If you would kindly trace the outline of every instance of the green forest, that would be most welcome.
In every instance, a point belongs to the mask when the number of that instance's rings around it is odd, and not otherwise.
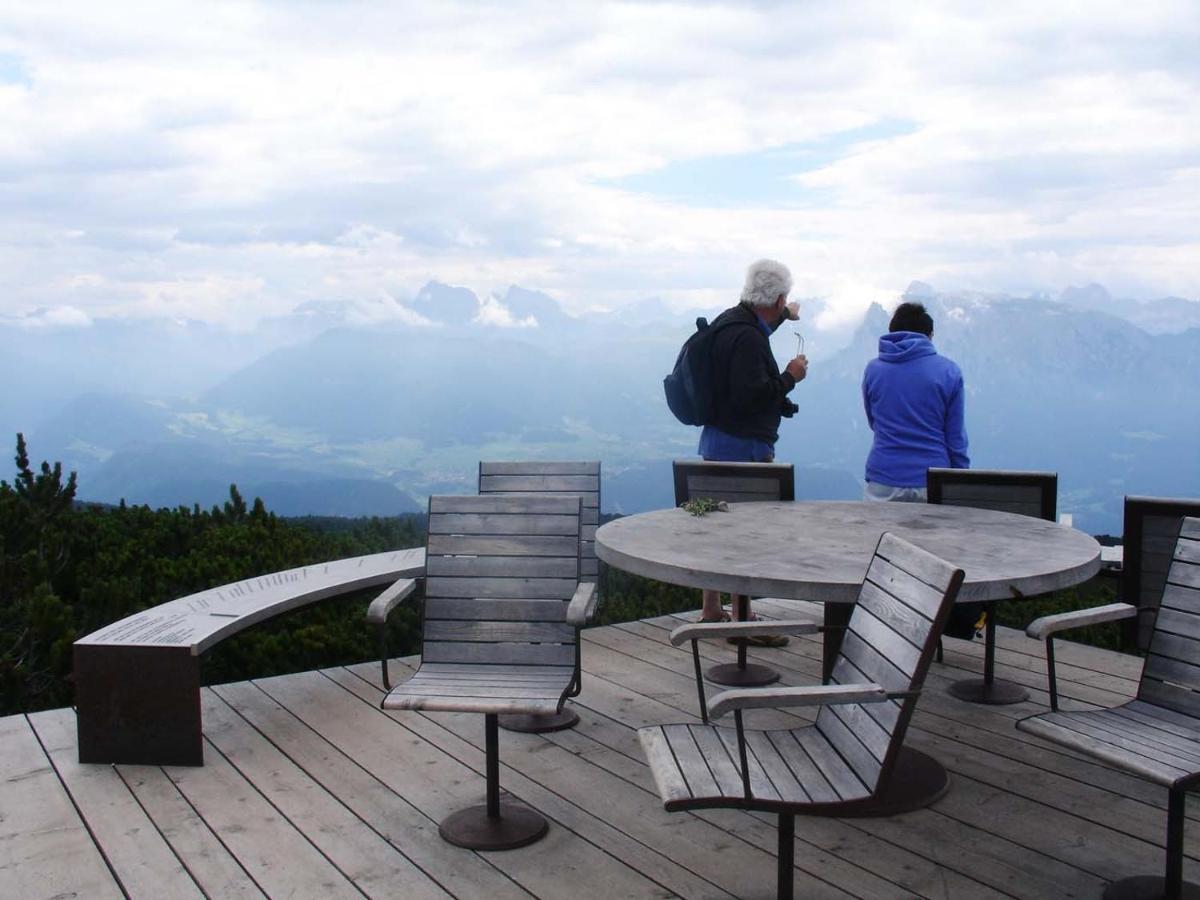
[[[57,463],[32,467],[23,435],[17,435],[14,479],[0,482],[0,716],[72,705],[72,644],[76,639],[131,614],[181,596],[251,577],[323,561],[424,545],[424,516],[354,519],[311,517],[284,519],[268,511],[259,498],[248,505],[234,484],[225,505],[204,510],[196,506],[153,510],[145,506],[83,504],[76,501],[77,480]],[[379,589],[314,604],[256,626],[222,642],[203,657],[202,674],[205,683],[220,683],[376,659],[376,639],[364,622],[364,610]],[[698,592],[604,568],[600,577],[599,625],[698,608]],[[1021,603],[1000,604],[999,623],[1020,628],[1038,615],[1111,601],[1114,591],[1111,581],[1097,579],[1079,588]],[[420,593],[390,616],[388,644],[394,656],[419,652]],[[1071,637],[1101,646],[1118,647],[1120,635],[1116,624],[1085,629]]]
[[[168,600],[241,579],[322,561],[423,545],[423,516],[345,520],[306,519],[289,522],[269,512],[258,498],[248,505],[233,485],[225,505],[202,511],[198,506],[153,510],[145,506],[79,504],[75,473],[65,476],[59,463],[32,468],[24,438],[17,435],[15,479],[0,482],[0,715],[68,706],[74,701],[71,674],[73,641],[107,624]],[[207,684],[371,659],[377,645],[362,616],[377,590],[319,603],[239,633],[203,657],[202,672]],[[411,608],[398,610],[391,618],[391,642],[397,653],[416,650],[417,613]]]

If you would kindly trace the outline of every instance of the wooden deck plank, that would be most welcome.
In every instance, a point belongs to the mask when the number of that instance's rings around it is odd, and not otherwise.
[[[1013,753],[1030,763],[1027,752],[1039,767],[1064,774],[1083,783],[1099,785],[1119,795],[1166,810],[1166,795],[1156,786],[1103,765],[1095,759],[1014,728],[1015,720],[1045,710],[1045,705],[1027,702],[1009,707],[987,707],[963,702],[945,693],[947,686],[960,676],[961,670],[935,664],[931,669],[912,727],[919,730],[929,727],[934,730],[954,728],[954,738],[985,750],[997,740],[1006,741],[1013,749]],[[820,680],[820,642],[805,638],[794,641],[784,650],[771,650],[771,662],[782,672],[784,683],[814,683]],[[660,647],[665,638],[660,641],[656,636],[667,632],[667,628],[648,622],[635,622],[615,626],[619,630],[643,637],[650,647]],[[707,661],[728,661],[728,651],[722,646],[701,642],[701,655]],[[690,678],[693,667],[689,655],[685,661],[679,658],[662,657],[659,662]],[[610,642],[619,639],[600,631],[595,631],[596,639]],[[1200,821],[1200,808],[1189,810],[1189,817]],[[624,650],[637,653],[628,645],[623,645]],[[1123,703],[1131,694],[1119,698]]]
[[[346,804],[353,813],[394,846],[437,883],[456,896],[467,896],[477,892],[502,900],[512,900],[530,896],[479,853],[449,854],[437,831],[437,822],[418,807],[423,792],[430,793],[428,782],[438,783],[439,772],[428,772],[428,778],[399,792],[367,771],[357,759],[348,756],[312,724],[332,729],[341,728],[340,719],[323,722],[317,712],[328,680],[312,672],[305,679],[294,676],[223,685],[215,689],[224,701],[280,748],[285,748],[288,759]],[[412,779],[414,771],[430,768],[409,750],[420,741],[415,736],[383,748],[390,751],[399,771]],[[309,722],[304,721],[281,703],[280,699],[308,711]]]
[[[666,868],[708,885],[705,890],[741,895],[745,885],[774,868],[773,858],[757,847],[734,859],[722,858],[713,851],[727,843],[727,837],[664,811],[656,794],[641,792],[591,766],[580,766],[580,758],[547,741],[545,736],[514,734],[508,736],[524,753],[501,746],[501,783],[535,787],[564,814],[572,811],[570,828],[589,827],[584,834],[648,876],[658,877],[669,889],[682,896],[690,896],[660,876]],[[410,725],[483,772],[482,729],[470,714],[439,713],[426,716]],[[367,681],[375,676],[369,664],[329,674],[345,686],[368,699],[378,689]],[[811,873],[797,871],[797,883],[801,896],[844,897],[848,894]],[[598,823],[612,823],[603,829],[596,829]],[[545,806],[537,805],[543,813],[550,814]]]
[[[264,684],[264,690],[308,722],[311,709],[326,718],[320,729],[341,750],[438,821],[458,809],[483,802],[483,753],[445,730],[433,720],[457,714],[389,713],[377,710],[382,691],[350,672],[335,668],[318,676],[325,684],[306,679],[308,689],[318,701],[307,704],[291,700],[291,680],[283,679]],[[555,886],[578,881],[579,897],[608,898],[613,890],[627,897],[660,897],[671,872],[655,881],[662,869],[671,867],[668,859],[638,872],[622,861],[637,855],[639,848],[622,844],[614,854],[604,848],[618,832],[589,812],[565,802],[509,767],[508,760],[517,755],[508,740],[525,741],[536,736],[504,734],[500,740],[500,787],[553,820],[547,838],[523,850],[489,855],[489,860],[517,884],[536,896],[554,896]],[[722,894],[711,886],[690,879],[680,894]],[[479,715],[462,715],[482,743],[483,721]],[[397,745],[405,748],[402,756],[396,752]],[[554,866],[547,866],[547,859],[557,860]],[[376,678],[378,670],[367,664]]]
[[[83,823],[25,716],[17,715],[0,718],[0,896],[17,898],[58,897],[121,898],[123,894]]]
[[[164,770],[180,792],[268,896],[321,896],[325,898],[362,897],[349,878],[320,853],[309,838],[294,826],[264,797],[257,787],[231,765],[217,747],[206,738],[204,767],[169,767]]]
[[[205,692],[206,765],[202,768],[80,766],[74,762],[71,710],[35,714],[36,733],[24,716],[0,721],[0,896],[45,896],[74,891],[87,896],[120,896],[115,870],[133,896],[154,881],[215,896],[438,896],[507,898],[577,896],[584,898],[774,896],[775,816],[734,810],[665,813],[635,734],[637,725],[698,722],[690,647],[671,648],[666,633],[692,613],[583,631],[584,692],[570,702],[582,719],[575,729],[541,735],[501,733],[501,786],[550,816],[551,832],[543,842],[511,853],[480,854],[447,845],[437,836],[436,823],[449,812],[481,800],[483,789],[482,717],[463,713],[383,713],[376,664],[223,685]],[[999,629],[997,674],[1030,687],[1031,701],[999,708],[964,703],[946,694],[947,685],[982,668],[982,642],[947,641],[946,665],[934,665],[909,730],[909,742],[941,760],[951,774],[950,793],[930,808],[886,819],[797,819],[795,880],[797,895],[823,897],[998,897],[1097,896],[1108,879],[1161,870],[1166,791],[1014,728],[1016,719],[1045,709],[1044,645],[1016,631]],[[1067,705],[1084,709],[1123,701],[1135,691],[1141,660],[1060,641],[1060,676]],[[778,667],[785,685],[819,682],[821,641],[798,636],[784,649],[751,650],[752,657]],[[1185,875],[1200,879],[1200,809],[1191,809],[1185,835]],[[791,727],[812,719],[812,711],[747,713],[749,727]],[[820,612],[819,605],[757,599],[755,609],[765,616]],[[700,642],[702,662],[729,662],[734,650],[723,642]],[[392,674],[402,678],[416,660],[395,660]],[[89,834],[71,799],[99,826]]]
[[[840,884],[847,884],[842,870],[847,863],[865,870],[887,883],[875,885],[885,897],[908,891],[924,897],[988,896],[988,889],[977,880],[937,865],[864,832],[856,821],[804,816],[797,824],[797,854],[829,873]],[[626,688],[598,678],[590,678],[575,707],[582,720],[579,728],[545,735],[554,742],[653,794],[655,786],[637,741],[636,731],[618,720],[596,711],[595,706],[618,707],[620,699],[630,696]],[[724,823],[731,833],[768,849],[774,844],[774,816],[766,815],[751,816],[732,811],[701,810],[692,814],[716,824]],[[666,709],[661,718],[670,718],[678,713]],[[639,698],[639,703],[656,704],[649,698]]]
[[[358,817],[318,782],[281,752],[278,744],[274,744],[220,698],[216,691],[206,690],[203,694],[203,707],[209,739],[290,823],[306,835],[328,860],[349,878],[355,886],[369,896],[379,897],[396,896],[444,900],[449,894],[394,846]]]
[[[1067,886],[1084,881],[1098,885],[1099,881],[1081,873],[1075,867],[1058,865],[1036,851],[1002,840],[1005,850],[993,859],[993,849],[988,849],[985,855],[957,856],[944,850],[943,845],[953,847],[964,842],[973,843],[980,848],[990,848],[996,836],[985,827],[975,827],[955,819],[948,823],[933,816],[939,807],[913,814],[904,819],[921,822],[913,831],[902,835],[888,825],[898,819],[870,820],[854,820],[850,825],[863,828],[885,840],[896,841],[918,853],[929,853],[946,865],[958,865],[964,875],[989,879],[989,883],[1004,884],[1003,890],[1030,897],[1052,896],[1070,892]],[[798,837],[807,837],[811,830],[825,827],[830,820],[803,816],[797,824]],[[576,702],[581,706],[586,706],[597,691],[597,678],[585,682],[584,692]],[[668,721],[679,712],[666,709],[657,718]],[[927,837],[923,832],[930,828],[937,837]],[[639,702],[639,712],[646,705]]]
[[[78,762],[77,724],[74,710],[67,708],[33,713],[28,717],[58,774],[95,839],[104,849],[105,855],[123,890],[133,896],[150,896],[164,892],[180,898],[201,898],[203,893],[116,770],[108,766],[82,765]]]
[[[256,899],[266,896],[239,862],[220,841],[211,829],[184,798],[159,766],[117,766],[123,780],[203,891],[210,897]]]

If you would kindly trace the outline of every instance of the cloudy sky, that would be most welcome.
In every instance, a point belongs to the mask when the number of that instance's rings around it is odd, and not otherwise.
[[[546,291],[572,307],[611,307],[649,296],[700,306],[733,298],[749,260],[772,255],[793,267],[799,294],[824,296],[849,313],[899,292],[914,277],[947,288],[1025,292],[1097,281],[1123,297],[1200,296],[1200,3],[1181,2],[836,3],[304,2],[0,2],[0,318],[67,325],[109,316],[189,317],[242,326],[313,300],[384,305],[410,297],[431,277],[486,293],[514,283]]]

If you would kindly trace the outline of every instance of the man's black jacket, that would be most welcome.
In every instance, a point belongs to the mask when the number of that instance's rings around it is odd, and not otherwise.
[[[715,426],[726,433],[740,437],[759,439],[774,445],[778,437],[778,429],[786,396],[797,382],[786,370],[781,374],[771,349],[768,336],[764,332],[755,313],[746,306],[740,304],[724,311],[712,324],[712,328],[729,321],[738,322],[723,329],[714,336],[712,347],[713,396],[716,413]]]

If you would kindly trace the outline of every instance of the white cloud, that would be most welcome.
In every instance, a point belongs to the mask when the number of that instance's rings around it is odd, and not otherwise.
[[[509,328],[538,328],[538,323],[533,314],[517,319],[495,294],[488,294],[481,297],[479,309],[476,319],[480,323],[496,327]]]
[[[60,306],[47,309],[39,308],[26,314],[0,319],[21,328],[33,331],[84,328],[90,327],[93,319],[84,311],[72,306]]]
[[[1200,295],[1200,121],[1193,112],[1200,81],[1200,16],[1183,3],[848,4],[839,6],[658,3],[416,4],[241,2],[222,4],[12,5],[0,14],[0,55],[18,75],[0,84],[0,315],[69,307],[90,315],[185,315],[243,325],[315,300],[357,302],[367,316],[390,315],[378,297],[413,292],[429,277],[472,287],[481,296],[510,282],[552,292],[571,307],[612,306],[654,294],[676,304],[733,299],[748,261],[772,255],[793,267],[798,295],[827,297],[825,316],[838,321],[919,277],[938,284],[997,290],[1058,289],[1074,281],[1104,281],[1115,293]],[[738,197],[735,171],[719,208],[699,198],[623,189],[614,180],[708,157],[738,157],[751,177],[756,153],[796,147],[797,168],[775,202]],[[856,141],[841,137],[885,122],[908,123],[896,133]]]

